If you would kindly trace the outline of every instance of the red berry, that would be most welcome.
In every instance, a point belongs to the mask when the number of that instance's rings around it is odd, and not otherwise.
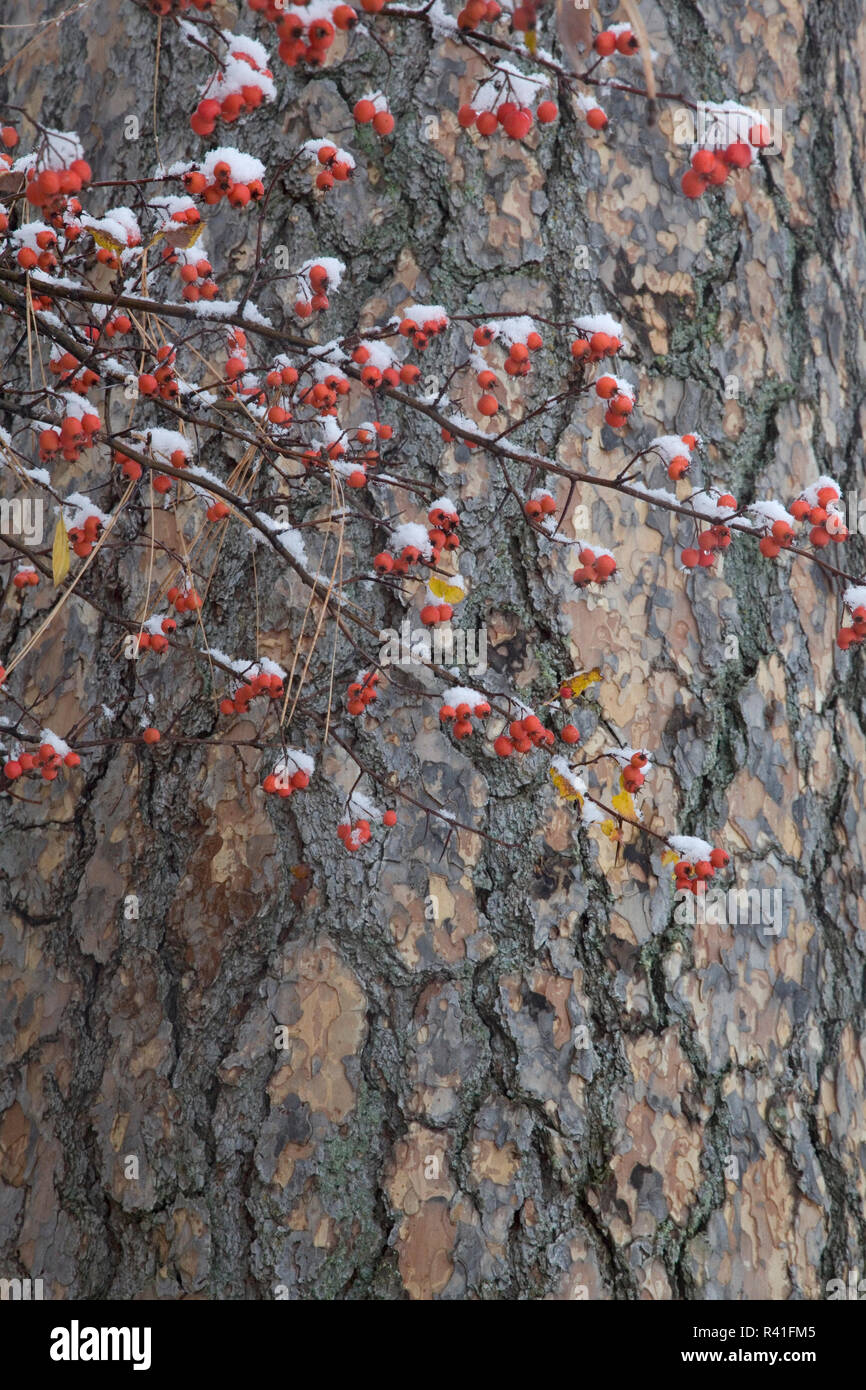
[[[752,162],[752,151],[749,145],[741,141],[733,143],[726,148],[724,155],[726,162],[734,168],[748,168]]]
[[[690,170],[683,175],[681,182],[682,191],[687,198],[694,199],[699,197],[705,192],[707,185],[707,178],[693,170]]]

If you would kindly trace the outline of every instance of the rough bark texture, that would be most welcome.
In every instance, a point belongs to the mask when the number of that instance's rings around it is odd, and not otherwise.
[[[493,463],[442,444],[415,430],[419,477],[439,476],[460,502],[472,615],[488,624],[492,683],[545,697],[558,677],[599,663],[604,679],[576,716],[589,745],[601,712],[633,745],[657,748],[653,825],[721,838],[735,853],[740,886],[783,890],[785,923],[777,938],[754,926],[678,926],[641,840],[617,846],[588,837],[529,760],[507,765],[440,732],[436,701],[384,696],[387,721],[362,735],[364,752],[456,814],[523,848],[516,852],[404,811],[383,851],[344,857],[333,835],[336,793],[320,780],[296,806],[263,803],[256,759],[172,749],[145,759],[111,747],[90,762],[84,782],[37,805],[4,806],[0,1130],[0,1273],[42,1276],[52,1298],[698,1299],[823,1298],[827,1280],[866,1267],[866,1045],[863,1040],[866,711],[861,659],[836,652],[837,601],[814,568],[772,566],[749,544],[733,547],[721,577],[682,578],[670,518],[620,497],[587,497],[594,537],[618,551],[620,582],[601,597],[577,596],[563,558],[519,525]],[[326,201],[276,199],[271,244],[343,257],[351,271],[325,331],[378,322],[412,298],[458,311],[613,312],[628,325],[641,367],[640,436],[699,428],[710,441],[708,474],[745,500],[769,493],[787,501],[820,471],[861,490],[864,389],[863,75],[866,25],[856,0],[643,1],[661,89],[784,109],[783,151],[696,208],[676,191],[685,160],[667,102],[650,130],[639,98],[613,97],[611,134],[591,141],[566,102],[557,132],[516,144],[459,135],[453,112],[470,85],[465,54],[416,23],[378,27],[394,56],[355,35],[349,60],[312,74],[275,65],[280,100],[237,129],[236,144],[271,162],[309,135],[330,134],[358,152],[358,176]],[[53,126],[79,130],[97,178],[147,173],[155,158],[151,112],[156,21],[132,5],[92,0],[70,21],[36,36],[4,77],[14,100]],[[121,707],[129,672],[90,609],[73,602],[30,664],[32,695],[65,676],[56,730],[96,700]],[[199,148],[188,130],[189,93],[209,69],[164,27],[157,102],[159,151],[166,162]],[[226,547],[208,637],[226,651],[244,651],[252,626],[249,552]],[[611,470],[600,408],[546,414],[530,443],[553,456]],[[282,660],[304,593],[259,551],[261,651]],[[376,85],[388,90],[398,125],[391,146],[353,129],[352,101]],[[194,733],[213,730],[213,703],[188,674],[158,685]],[[221,270],[248,268],[253,250],[238,217],[218,215],[208,242]],[[532,400],[556,386],[565,352],[550,334]],[[397,626],[403,614],[372,589],[363,596],[374,622]],[[118,572],[117,594],[141,595],[144,580],[133,557]],[[423,364],[442,378],[451,365],[446,343]],[[4,62],[30,31],[2,30]],[[221,8],[226,23],[251,33],[253,16]],[[358,660],[341,648],[337,669],[350,680]],[[138,143],[123,138],[127,114],[142,122]],[[124,919],[124,898],[139,895],[139,919]],[[345,778],[344,760],[326,753],[324,768]],[[862,541],[848,542],[850,567],[862,565]],[[291,870],[311,867],[308,893]]]

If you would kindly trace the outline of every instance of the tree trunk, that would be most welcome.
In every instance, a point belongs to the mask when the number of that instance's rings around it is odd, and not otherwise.
[[[486,627],[490,685],[539,705],[573,672],[602,670],[571,711],[587,747],[622,741],[655,751],[644,814],[650,827],[728,846],[738,887],[766,893],[764,918],[739,925],[678,921],[649,837],[626,830],[623,844],[586,831],[534,759],[500,761],[476,740],[455,744],[437,718],[442,681],[417,670],[383,686],[378,720],[345,721],[342,694],[364,660],[341,638],[336,650],[335,727],[370,766],[482,836],[400,803],[396,829],[357,855],[343,853],[334,829],[354,769],[331,742],[304,797],[264,799],[258,752],[178,743],[151,752],[108,742],[49,796],[3,806],[2,1042],[5,1071],[0,1097],[0,1273],[41,1277],[51,1298],[695,1299],[824,1298],[829,1280],[866,1268],[866,1045],[863,1040],[866,714],[862,656],[837,651],[838,597],[816,566],[769,562],[744,539],[711,575],[681,573],[682,524],[626,495],[579,490],[585,537],[617,554],[617,584],[579,592],[558,549],[527,527],[495,461],[381,406],[405,431],[397,471],[442,488],[459,503],[468,621]],[[786,504],[820,473],[838,478],[849,504],[848,570],[864,566],[856,525],[864,419],[864,141],[858,76],[866,42],[861,6],[788,0],[643,2],[659,93],[747,103],[776,113],[782,148],[696,204],[679,193],[690,147],[676,141],[682,103],[609,93],[610,128],[596,137],[564,93],[559,122],[519,142],[459,132],[455,114],[482,62],[420,21],[364,16],[384,47],[356,31],[318,71],[281,65],[273,33],[245,7],[217,6],[218,20],[267,44],[280,96],[229,134],[273,169],[305,139],[327,135],[356,153],[357,174],[322,201],[292,171],[274,196],[266,225],[265,265],[338,255],[348,272],[319,337],[383,323],[410,302],[442,304],[450,314],[528,313],[559,324],[575,313],[610,312],[625,323],[639,395],[633,439],[696,430],[706,441],[695,484],[721,483],[743,502],[774,495]],[[96,179],[136,178],[206,148],[187,123],[211,60],[163,20],[153,128],[157,19],[135,5],[91,2],[54,27],[0,30],[7,100],[82,140]],[[289,665],[308,596],[294,574],[235,537],[218,555],[204,615],[207,642],[234,656],[259,652]],[[122,711],[133,686],[116,631],[76,598],[38,642],[26,665],[28,695],[60,733],[91,707]],[[521,438],[546,457],[612,477],[625,458],[599,407],[551,405]],[[191,739],[216,730],[208,669],[164,666],[139,676]],[[236,294],[256,254],[250,219],[208,209],[208,244],[225,296]],[[131,549],[105,570],[105,601],[135,612],[147,590],[147,551]],[[563,340],[552,327],[527,382],[531,409],[563,380]],[[397,130],[385,142],[352,122],[354,100],[374,88],[387,91]],[[375,628],[397,628],[413,612],[378,584],[350,590]],[[466,352],[446,336],[419,361],[441,387]],[[0,655],[35,632],[51,598],[26,622],[7,596]],[[278,324],[291,321],[290,281],[263,290],[259,305]],[[220,478],[240,455],[228,437],[201,451]],[[310,669],[327,692],[332,633]],[[616,68],[626,83],[645,84],[638,57]],[[86,206],[95,213],[124,198],[92,189]],[[44,0],[41,17],[60,16],[66,0]],[[307,516],[327,513],[326,489]]]

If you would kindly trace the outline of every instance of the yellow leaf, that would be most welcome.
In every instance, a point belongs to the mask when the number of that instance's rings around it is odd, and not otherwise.
[[[169,221],[153,237],[147,244],[147,250],[160,238],[165,238],[174,249],[188,249],[194,245],[204,230],[205,222],[201,220],[192,226]]]
[[[613,836],[616,828],[615,823],[612,819],[606,819],[601,824],[601,830],[609,839]]]
[[[637,819],[634,803],[630,793],[623,790],[612,797],[612,807],[619,813],[632,819]]]
[[[434,575],[429,579],[428,584],[429,591],[437,598],[443,602],[453,606],[463,601],[466,596],[464,588],[449,584],[447,580],[439,576]]]
[[[551,767],[550,772],[550,776],[553,783],[560,796],[569,801],[576,801],[582,806],[583,800],[580,794],[555,768]]]
[[[87,227],[86,230],[89,231],[93,239],[97,245],[104,249],[108,249],[116,253],[119,253],[126,248],[120,241],[108,233],[94,227]]]
[[[55,531],[52,548],[52,558],[53,580],[55,586],[59,586],[68,574],[70,567],[71,556],[68,533],[62,515],[58,521]]]
[[[674,850],[666,850],[662,856],[662,865],[666,866],[675,862],[680,858]]]
[[[535,56],[537,48],[537,38],[535,29],[530,29],[525,32],[524,39],[525,45],[531,54]]]
[[[574,696],[579,696],[588,686],[601,680],[601,672],[599,668],[593,668],[591,671],[574,676],[567,682],[571,687]]]

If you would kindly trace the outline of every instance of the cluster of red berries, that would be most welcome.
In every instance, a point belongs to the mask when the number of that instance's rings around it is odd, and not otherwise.
[[[309,318],[314,311],[321,312],[329,309],[329,300],[326,292],[329,282],[329,275],[327,269],[322,265],[317,263],[306,268],[299,280],[304,285],[309,287],[309,294],[300,296],[294,303],[294,313],[301,319]]]
[[[291,796],[293,792],[303,790],[309,786],[310,778],[308,773],[301,768],[297,768],[292,774],[285,765],[281,770],[270,773],[264,779],[262,785],[265,794],[276,794],[285,799]]]
[[[344,182],[349,179],[354,167],[354,162],[351,157],[347,158],[345,153],[329,142],[323,142],[317,146],[315,154],[316,160],[322,167],[317,174],[315,180],[315,185],[319,190],[328,191],[333,187],[335,182]]]
[[[345,474],[345,485],[355,489],[364,487],[368,481],[367,469],[375,466],[379,459],[378,451],[368,446],[373,436],[368,428],[360,427],[355,432],[355,441],[361,445],[361,450],[352,456],[353,467]],[[329,459],[339,458],[346,453],[346,445],[339,439],[334,441],[325,448],[308,448],[300,455],[306,468],[324,467]],[[389,438],[393,427],[375,422],[373,428],[381,438]],[[322,385],[328,394],[325,399],[336,399],[336,388],[328,385],[330,377],[323,383],[318,383],[314,391]],[[318,413],[336,414],[336,406],[334,405]],[[305,392],[301,398],[309,402],[310,392]],[[349,387],[341,377],[341,388],[339,394],[343,394],[342,386]]]
[[[341,396],[347,395],[350,389],[349,381],[339,372],[334,371],[327,374],[323,379],[303,388],[298,395],[298,402],[313,409],[317,416],[336,416],[338,412],[338,401]],[[338,439],[332,442],[327,451],[329,457],[337,457],[346,450]],[[389,438],[392,431],[390,426],[380,425],[376,423],[375,428],[383,438]],[[364,443],[369,443],[370,438],[369,431],[359,430],[356,436]],[[304,457],[312,462],[317,451],[310,450]]]
[[[595,389],[598,396],[609,403],[604,419],[607,424],[614,428],[624,428],[629,414],[633,411],[634,403],[633,395],[625,388],[626,384],[611,375],[604,375],[596,382]]]
[[[138,390],[144,397],[157,397],[169,401],[175,400],[180,393],[175,371],[176,351],[173,344],[163,344],[157,351],[156,356],[159,366],[151,373],[141,373],[138,378]]]
[[[575,570],[573,576],[574,583],[579,587],[583,588],[592,583],[606,583],[616,571],[616,562],[612,555],[605,553],[597,554],[594,550],[585,546],[579,553],[580,567]]]
[[[119,466],[124,476],[131,480],[136,481],[141,478],[143,470],[142,465],[119,450],[115,450],[113,454],[113,462]]]
[[[173,586],[167,591],[166,598],[167,602],[179,613],[192,612],[200,609],[204,605],[201,597],[192,585],[182,589],[178,586]]]
[[[530,521],[536,521],[542,517],[554,514],[557,509],[557,505],[552,495],[544,489],[536,489],[524,504],[524,513]]]
[[[245,331],[239,328],[231,328],[227,334],[226,345],[228,354],[224,370],[226,381],[225,389],[228,395],[233,396],[237,394],[239,384],[249,368],[249,362],[247,350],[247,337]]]
[[[89,515],[84,520],[82,525],[69,528],[68,534],[74,553],[80,558],[87,558],[91,553],[98,537],[99,531],[102,524],[101,518],[95,515]]]
[[[628,762],[621,770],[621,780],[623,789],[631,794],[637,791],[645,783],[645,775],[642,769],[647,765],[648,759],[644,753],[636,751],[631,756]]]
[[[690,169],[682,176],[681,187],[686,197],[693,199],[700,197],[709,187],[720,186],[724,184],[733,170],[749,168],[753,159],[753,148],[766,148],[773,138],[765,125],[755,124],[750,128],[748,142],[741,139],[733,141],[724,148],[699,148],[692,156]]]
[[[349,684],[347,691],[347,711],[351,716],[362,715],[368,704],[374,701],[378,698],[377,684],[379,679],[379,672],[371,672],[359,673],[357,680]]]
[[[667,469],[668,477],[673,481],[678,481],[687,473],[691,465],[690,454],[678,453],[670,457]],[[681,437],[683,442],[690,451],[696,447],[697,437],[693,435],[686,435]],[[718,499],[719,505],[736,507],[736,499],[726,494]]]
[[[380,367],[370,362],[371,350],[367,344],[361,343],[352,351],[352,360],[362,368],[360,374],[361,381],[370,389],[375,390],[383,384],[394,389],[401,381],[401,369],[392,365]],[[414,378],[412,373],[407,373],[406,384],[410,384]]]
[[[584,362],[595,363],[606,357],[615,355],[622,347],[622,342],[617,336],[598,331],[591,334],[589,338],[579,337],[571,342],[571,354],[576,362]]]
[[[839,501],[840,493],[834,484],[827,483],[817,488],[814,495],[816,500],[811,501],[804,495],[795,500],[790,509],[791,514],[797,521],[808,521],[812,527],[809,537],[811,544],[817,548],[823,548],[832,541],[839,544],[848,538],[848,530],[840,511],[834,509],[833,504]]]
[[[182,180],[187,191],[192,196],[200,196],[207,206],[216,206],[224,197],[232,207],[242,208],[261,199],[265,191],[263,182],[257,178],[246,181],[237,181],[233,178],[231,166],[228,161],[220,160],[214,164],[210,183],[204,171],[194,168],[184,173]]]
[[[82,451],[90,449],[93,445],[95,436],[101,426],[100,417],[93,412],[85,412],[79,416],[69,413],[60,424],[59,431],[53,428],[42,430],[38,438],[40,457],[43,462],[54,454],[59,452],[66,461],[72,462],[77,461]]]
[[[838,631],[836,639],[838,647],[842,650],[847,650],[853,645],[857,645],[866,639],[866,605],[859,605],[852,610],[852,624],[847,627],[843,625]]]
[[[238,714],[245,715],[252,700],[260,696],[264,696],[270,699],[276,699],[284,694],[283,678],[277,673],[258,672],[238,687],[233,698],[224,698],[220,703],[220,712],[224,715]]]
[[[485,22],[493,22],[501,15],[502,9],[497,0],[468,0],[464,7],[457,15],[457,22],[459,29],[469,31],[476,29],[479,25]]]
[[[294,12],[282,18],[277,25],[277,33],[279,38],[278,55],[287,66],[294,67],[300,62],[314,67],[323,65],[327,51],[332,45],[336,36],[335,25],[323,18],[307,21],[299,14]],[[353,19],[357,17],[352,10]]]
[[[510,343],[504,363],[504,369],[507,375],[514,376],[527,376],[531,369],[530,354],[539,351],[544,344],[540,334],[533,330],[528,333],[525,342],[515,341]],[[489,326],[485,326],[482,332],[489,332]],[[478,343],[477,335],[473,335],[474,339]]]
[[[276,364],[266,375],[266,382],[269,387],[281,389],[294,387],[298,380],[298,373],[296,369],[289,365]]]
[[[771,526],[770,534],[762,537],[759,542],[759,549],[766,558],[775,558],[780,554],[782,549],[790,547],[794,539],[793,529],[785,519],[776,519]]]
[[[155,492],[162,495],[167,494],[171,489],[174,480],[170,475],[159,472],[153,472],[151,476],[151,484]],[[187,454],[179,448],[171,451],[168,461],[173,468],[182,469],[187,465]]]
[[[354,852],[371,839],[371,830],[369,822],[366,818],[360,818],[354,821],[348,820],[340,822],[337,827],[337,834],[347,851]],[[394,821],[386,820],[387,825],[396,822],[396,814],[389,811],[386,815],[394,815]]]
[[[84,332],[90,341],[96,341],[101,331],[109,340],[116,336],[123,336],[131,331],[132,325],[130,318],[126,314],[120,313],[111,318],[106,318],[102,323],[101,330],[90,326],[85,326]]]
[[[353,113],[355,122],[360,125],[371,124],[376,133],[381,137],[385,137],[393,132],[395,125],[394,116],[387,110],[387,100],[382,96],[378,94],[371,97],[361,98],[355,105]]]
[[[183,199],[177,199],[177,205],[167,214],[167,223],[175,223],[182,227],[197,227],[201,221],[200,213],[191,200]]]
[[[19,589],[38,585],[39,577],[36,570],[25,565],[18,569],[13,578],[13,585]]]
[[[183,283],[182,298],[188,302],[194,303],[200,300],[211,301],[218,295],[218,286],[212,278],[212,265],[205,257],[194,260],[188,260],[181,267],[180,276]],[[177,260],[176,255],[165,259]]]
[[[446,331],[449,322],[447,316],[443,314],[435,316],[416,318],[407,315],[399,322],[398,331],[401,336],[410,338],[414,348],[419,351],[425,350],[431,338]]]
[[[46,228],[35,234],[35,247],[27,245],[21,246],[17,253],[16,259],[18,264],[23,270],[28,271],[38,268],[47,273],[52,271],[58,266],[58,261],[53,249],[57,243],[56,233],[50,229]]]
[[[143,629],[138,635],[137,646],[139,650],[151,650],[157,654],[164,654],[168,649],[169,643],[167,634],[176,630],[177,626],[175,619],[167,617],[161,620],[161,632],[152,632]]]
[[[382,385],[395,389],[398,385],[416,385],[421,376],[420,369],[414,364],[404,362],[399,369],[393,365],[380,369],[372,364],[363,366],[360,379],[372,390]],[[366,362],[370,350],[363,345],[359,345],[353,352],[353,359],[357,362]]]
[[[473,717],[480,720],[490,714],[491,707],[487,701],[483,700],[471,705],[467,701],[462,701],[453,706],[449,704],[443,704],[439,709],[439,720],[444,723],[453,721],[452,726],[452,733],[456,739],[462,739],[470,736],[474,732],[472,722]]]
[[[500,408],[497,398],[488,388],[496,383],[495,372],[486,369],[478,373],[477,382],[484,390],[476,405],[478,412],[483,416],[489,418],[496,414]]]
[[[432,562],[437,563],[442,550],[457,550],[460,544],[457,532],[459,517],[457,513],[450,505],[447,507],[435,502],[428,512],[428,537],[433,548]]]
[[[51,744],[45,743],[40,746],[37,755],[24,753],[4,764],[3,771],[6,778],[11,781],[27,774],[38,774],[44,781],[52,781],[56,779],[62,765],[72,768],[80,765],[80,758],[78,754],[71,751],[62,756]]]
[[[687,859],[678,860],[674,866],[674,870],[676,878],[675,887],[677,891],[690,891],[696,896],[699,892],[699,885],[711,879],[717,869],[721,870],[728,864],[730,857],[727,852],[719,848],[714,848],[707,859],[694,862]]]
[[[354,433],[355,442],[362,447],[363,452],[357,458],[363,467],[373,467],[379,460],[379,454],[377,449],[372,447],[374,440],[379,439],[387,441],[393,436],[393,426],[379,421],[374,421],[367,425],[363,425],[357,428]],[[348,388],[348,382],[341,378],[342,387]]]
[[[532,330],[527,333],[525,341],[510,341],[503,368],[508,376],[527,376],[531,369],[530,354],[539,350],[544,345],[541,337],[536,331]],[[497,413],[499,406],[497,399],[492,393],[492,389],[497,383],[496,374],[487,367],[478,372],[476,380],[483,393],[477,404],[477,409],[481,415],[489,417]],[[481,325],[473,331],[473,342],[476,347],[483,348],[489,347],[497,337],[497,329],[490,325]]]
[[[92,173],[89,163],[81,158],[75,158],[66,169],[45,169],[38,171],[33,167],[27,170],[26,178],[25,197],[32,206],[41,207],[45,212],[60,213],[67,207],[67,199],[81,191],[82,187],[91,181]]]
[[[500,126],[509,138],[517,141],[522,140],[528,135],[533,123],[533,114],[531,108],[506,99],[493,110],[476,111],[470,103],[463,104],[458,111],[458,123],[464,130],[474,125],[481,135],[490,137]],[[558,108],[552,100],[544,100],[537,105],[535,116],[540,124],[550,124],[558,118]]]
[[[699,533],[697,546],[684,548],[681,554],[681,563],[687,570],[699,567],[708,568],[713,565],[716,552],[728,548],[732,540],[731,530],[723,523],[715,523]],[[786,524],[776,522],[773,528]],[[728,505],[719,498],[721,505]],[[778,554],[778,546],[774,552]]]
[[[190,126],[197,135],[205,137],[214,132],[218,119],[228,124],[235,122],[241,115],[248,114],[257,109],[265,98],[265,91],[261,83],[256,81],[255,74],[259,74],[270,83],[273,75],[270,69],[261,67],[251,53],[239,49],[231,52],[231,58],[248,65],[251,74],[238,90],[230,90],[220,97],[214,96],[202,98],[190,119]],[[214,89],[217,93],[225,84],[221,75],[215,80]]]
[[[631,56],[639,50],[639,41],[627,24],[622,24],[600,32],[594,40],[593,47],[598,55],[605,58],[617,53],[624,56]]]
[[[377,573],[381,575],[392,573],[403,577],[408,574],[411,566],[418,563],[421,559],[421,552],[417,547],[410,544],[403,547],[399,556],[395,557],[387,551],[380,552],[374,557],[373,565]]]
[[[453,616],[454,612],[453,607],[447,603],[430,603],[422,606],[419,613],[420,620],[424,626],[432,627],[440,623],[449,622]]]
[[[71,353],[56,349],[49,361],[49,370],[56,375],[67,375],[71,373],[76,373],[80,365],[79,360]],[[96,373],[90,368],[86,368],[76,375],[70,376],[68,380],[64,383],[64,387],[80,395],[85,395],[88,390],[97,383],[99,379]],[[91,338],[97,336],[98,330],[86,328],[86,337]]]
[[[506,758],[514,753],[526,754],[538,747],[550,747],[554,746],[556,736],[552,729],[545,729],[537,715],[531,714],[510,723],[508,734],[501,734],[494,740],[493,747],[498,757]]]

